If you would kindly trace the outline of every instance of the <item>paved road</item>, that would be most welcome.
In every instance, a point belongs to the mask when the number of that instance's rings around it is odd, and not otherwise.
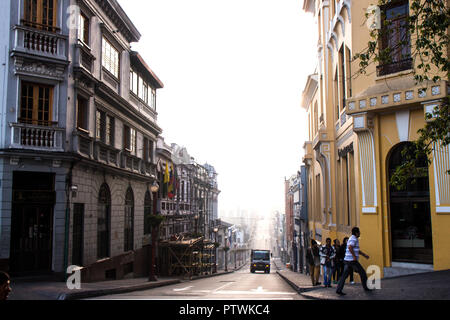
[[[122,294],[104,296],[90,299],[91,300],[183,300],[285,300],[304,300],[304,298],[296,292],[273,270],[268,275],[262,272],[250,273],[248,266],[244,266],[242,269],[231,274],[208,278],[195,280],[173,285],[142,291],[138,291]]]

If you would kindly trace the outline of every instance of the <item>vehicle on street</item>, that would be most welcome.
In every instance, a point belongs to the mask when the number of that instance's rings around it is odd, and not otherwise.
[[[251,258],[250,269],[251,273],[253,273],[258,270],[259,271],[263,271],[266,273],[270,273],[270,250],[251,250]]]

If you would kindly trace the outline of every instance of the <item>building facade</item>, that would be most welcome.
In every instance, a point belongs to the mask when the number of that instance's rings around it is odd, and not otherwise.
[[[409,185],[406,190],[399,191],[390,186],[389,180],[394,168],[402,163],[401,150],[418,137],[417,131],[425,125],[424,114],[448,93],[446,78],[437,83],[416,84],[413,77],[413,71],[418,62],[413,60],[411,42],[398,44],[398,37],[381,41],[382,46],[401,44],[401,52],[392,52],[393,63],[388,65],[371,64],[364,75],[356,75],[360,65],[352,58],[356,53],[364,51],[370,38],[370,28],[360,24],[365,18],[366,9],[373,3],[369,1],[331,0],[304,0],[303,5],[304,10],[313,14],[316,19],[318,61],[315,73],[309,76],[303,94],[303,105],[308,117],[309,140],[305,144],[304,162],[308,170],[308,213],[310,237],[323,241],[327,237],[341,239],[350,235],[351,227],[359,226],[362,232],[361,246],[370,256],[369,260],[362,260],[363,265],[378,265],[383,277],[403,273],[448,269],[450,265],[449,246],[446,231],[450,227],[449,204],[450,177],[446,172],[449,168],[449,149],[436,146],[430,166],[417,163],[428,173],[417,178],[418,183]],[[394,1],[381,9],[394,25],[402,22],[409,14],[409,1]],[[398,27],[396,35],[409,36]]]
[[[97,266],[88,279],[121,278],[126,272],[135,272],[137,253],[143,247],[145,199],[153,199],[148,187],[155,179],[155,149],[157,138],[162,131],[157,124],[156,91],[164,86],[148,66],[140,54],[131,50],[130,44],[139,41],[140,34],[116,0],[61,0],[35,1],[2,1],[2,14],[9,13],[9,18],[1,21],[9,32],[2,39],[2,46],[8,54],[5,60],[2,113],[1,165],[2,179],[1,223],[2,229],[0,258],[3,267],[12,273],[47,272],[63,273],[68,265]],[[116,267],[126,262],[126,268]]]

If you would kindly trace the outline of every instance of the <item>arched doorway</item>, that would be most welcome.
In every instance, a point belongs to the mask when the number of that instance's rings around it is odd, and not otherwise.
[[[416,161],[416,168],[423,168],[422,174],[414,177],[415,184],[411,178],[407,183],[406,187],[400,190],[390,185],[390,213],[392,261],[397,262],[401,262],[433,264],[431,219],[429,193],[428,163],[425,158]],[[405,147],[410,147],[414,144],[410,142],[403,142],[393,148],[389,160],[389,180],[397,167],[405,162],[405,157],[401,154]]]

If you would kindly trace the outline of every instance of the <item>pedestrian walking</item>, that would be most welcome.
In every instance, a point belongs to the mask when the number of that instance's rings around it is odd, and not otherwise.
[[[327,238],[326,240],[326,244],[321,248],[320,253],[321,260],[321,264],[323,268],[324,284],[325,287],[331,287],[331,277],[333,265],[333,261],[335,256],[335,251],[332,245],[331,244],[331,238]]]
[[[316,241],[313,238],[311,241],[311,246],[307,251],[306,258],[308,262],[312,284],[314,286],[321,284],[319,281],[320,271],[320,255],[319,248]]]
[[[340,256],[342,259],[341,270],[341,274],[340,276],[341,278],[344,270],[344,261],[345,255],[347,248],[347,244],[349,239],[348,237],[344,237],[342,246],[341,247]],[[350,281],[351,284],[354,284],[354,274],[353,269],[349,269]]]
[[[352,230],[352,235],[349,239],[347,243],[347,247],[344,259],[344,270],[343,275],[340,280],[337,288],[336,293],[340,295],[344,295],[346,294],[342,291],[346,280],[349,274],[349,269],[352,269],[359,274],[361,279],[361,283],[365,291],[373,291],[367,287],[367,275],[364,269],[361,265],[358,260],[360,254],[367,259],[369,259],[369,256],[360,250],[359,243],[360,231],[358,227],[354,227]]]
[[[6,272],[0,271],[0,301],[7,300],[7,298],[9,294],[11,291],[10,282],[10,278],[8,274]]]
[[[332,279],[334,284],[337,284],[337,282],[339,279],[341,275],[341,266],[343,263],[343,258],[342,256],[342,261],[340,261],[339,253],[340,251],[340,243],[338,239],[334,239],[333,242],[333,247],[335,251],[335,256],[333,260],[334,264],[332,270]]]

